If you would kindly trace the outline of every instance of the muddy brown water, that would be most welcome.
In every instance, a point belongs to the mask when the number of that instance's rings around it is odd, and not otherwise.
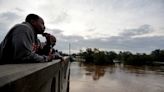
[[[88,64],[84,64],[79,62],[72,62],[71,65],[70,85],[70,92],[164,92],[164,66],[134,66],[117,64],[113,65],[100,66]]]

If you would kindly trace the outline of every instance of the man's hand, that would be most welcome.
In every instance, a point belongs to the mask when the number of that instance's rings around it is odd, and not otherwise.
[[[52,61],[54,57],[52,54],[49,54],[48,57],[48,61]]]

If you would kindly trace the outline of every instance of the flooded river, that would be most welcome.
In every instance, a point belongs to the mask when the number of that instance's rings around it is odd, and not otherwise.
[[[138,66],[120,65],[119,64],[104,66],[99,66],[87,64],[83,64],[78,62],[72,62],[71,66],[70,85],[70,92],[164,92],[164,66],[144,66],[136,67]]]

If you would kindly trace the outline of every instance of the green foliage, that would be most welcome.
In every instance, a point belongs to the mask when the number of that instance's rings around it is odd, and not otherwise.
[[[149,63],[151,63],[149,56],[150,55],[144,55],[146,54],[140,55],[141,54],[138,54],[134,55],[130,55],[124,63],[126,64],[137,65],[145,65]]]
[[[164,62],[164,50],[157,49],[151,52],[151,56],[154,61],[157,61]]]
[[[82,51],[82,49],[79,54],[81,56],[84,58],[86,63],[92,63],[100,65],[103,64],[113,64],[113,60],[117,60],[122,62],[121,63],[125,64],[136,65],[148,65],[152,64],[157,61],[160,62],[164,62],[164,50],[160,50],[158,49],[151,52],[152,53],[148,55],[144,53],[140,54],[142,53],[132,54],[132,53],[128,51],[122,52],[120,50],[119,54],[118,54],[113,51],[108,51],[110,52],[104,51],[100,51],[100,50],[96,48],[92,49],[91,48],[87,48],[86,51]]]
[[[114,52],[109,52],[99,51],[99,49],[95,48],[92,50],[91,48],[87,48],[85,52],[82,52],[78,55],[80,55],[84,58],[86,63],[92,63],[100,65],[103,64],[109,64],[113,63],[113,59],[115,58],[117,54]]]

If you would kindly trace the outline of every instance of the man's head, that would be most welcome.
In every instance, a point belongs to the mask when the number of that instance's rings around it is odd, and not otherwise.
[[[44,33],[42,34],[45,38],[46,36],[46,42],[47,44],[52,46],[52,47],[56,45],[56,37],[55,36],[48,33]]]
[[[42,34],[44,32],[45,28],[43,19],[39,16],[35,14],[31,14],[27,15],[27,16],[25,20],[27,22],[31,24],[37,34]]]
[[[56,37],[55,36],[51,36],[50,38],[51,40],[52,46],[55,46],[56,44]]]

